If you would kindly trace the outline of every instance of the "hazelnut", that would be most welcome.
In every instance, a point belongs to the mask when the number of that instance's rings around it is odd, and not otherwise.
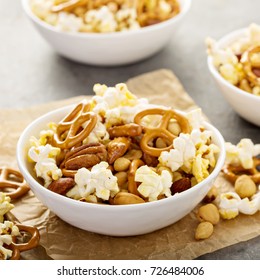
[[[214,204],[210,203],[200,207],[198,211],[198,218],[200,222],[205,221],[209,222],[214,225],[216,225],[219,221],[220,217],[218,209]]]
[[[207,194],[203,200],[206,203],[210,203],[214,201],[218,195],[218,189],[214,186],[212,186],[212,187]]]
[[[201,222],[197,227],[195,233],[195,238],[196,240],[200,240],[209,238],[212,234],[214,230],[214,229],[213,225],[209,222],[205,221],[207,222]]]
[[[237,194],[241,197],[241,199],[248,197],[249,198],[255,194],[257,190],[256,184],[254,182],[248,175],[242,175],[238,177],[238,178],[235,182],[235,190]]]

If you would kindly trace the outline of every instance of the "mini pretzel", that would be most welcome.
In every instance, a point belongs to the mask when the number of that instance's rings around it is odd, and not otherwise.
[[[152,147],[147,144],[155,138],[162,138],[168,142],[172,143],[172,141],[178,136],[173,134],[169,131],[167,129],[169,123],[172,118],[176,119],[176,120],[180,126],[182,133],[190,133],[190,128],[188,120],[185,117],[173,110],[168,110],[157,108],[152,109],[148,109],[140,112],[134,117],[134,122],[140,125],[142,120],[145,116],[152,115],[161,115],[162,117],[159,127],[149,128],[151,127],[143,127],[144,134],[140,142],[141,149],[146,153],[150,155],[155,157],[159,157],[162,151],[168,151],[173,148],[172,144],[165,148],[160,148]]]
[[[260,46],[256,46],[258,47],[254,47],[243,53],[241,60],[241,62],[243,65],[244,70],[249,81],[255,85],[256,86],[260,86],[260,78],[254,71],[254,69],[260,69],[260,63],[253,63],[251,58],[253,54],[255,54],[260,53]]]
[[[130,123],[128,124],[117,126],[112,127],[108,129],[108,132],[111,138],[120,137],[131,137],[140,136],[142,132],[142,127],[139,125],[134,123]]]
[[[250,178],[256,183],[260,183],[260,169],[259,171],[260,165],[260,158],[256,157],[253,158],[254,164],[253,168],[249,169],[246,169],[241,166],[233,166],[229,164],[228,164],[224,166],[222,172],[223,170],[224,175],[233,185],[240,175],[244,174],[249,175]]]
[[[10,260],[16,260],[20,259],[20,252],[26,251],[34,248],[38,246],[39,244],[40,239],[40,235],[38,229],[35,227],[18,224],[15,225],[19,228],[19,231],[23,231],[29,233],[31,236],[30,240],[28,242],[24,243],[19,243],[21,244],[16,243],[16,238],[14,238],[12,244],[11,242],[10,248],[12,251],[12,258],[11,256]]]
[[[131,193],[139,196],[140,195],[138,191],[137,190],[137,184],[135,180],[135,175],[136,171],[139,167],[144,165],[144,162],[142,160],[138,159],[134,159],[131,163],[129,168],[128,177],[128,191]]]
[[[95,113],[89,111],[91,106],[89,103],[81,102],[58,124],[57,130],[53,138],[53,145],[63,149],[68,149],[78,144],[82,141],[91,133],[95,126],[97,121],[97,117]],[[88,124],[83,129],[81,125],[88,121]],[[63,138],[65,134],[65,140]]]
[[[12,199],[16,199],[22,196],[27,193],[30,189],[21,173],[18,171],[10,168],[4,167],[0,167],[0,189],[5,189],[9,188],[14,189],[14,191],[6,192],[7,195]]]

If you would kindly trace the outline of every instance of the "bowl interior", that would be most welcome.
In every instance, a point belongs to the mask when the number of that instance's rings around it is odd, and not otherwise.
[[[55,193],[43,187],[40,182],[36,177],[35,173],[33,170],[33,164],[28,162],[27,154],[29,147],[29,140],[31,136],[38,137],[40,130],[46,129],[48,122],[57,122],[61,120],[74,106],[68,106],[51,112],[46,114],[35,120],[24,130],[19,139],[17,146],[17,159],[20,170],[31,187],[33,191],[37,190],[45,194],[49,198],[53,197],[57,198],[61,201],[72,204],[79,204],[83,207],[90,207],[107,208],[107,210],[111,211],[115,208],[129,208],[133,207],[142,209],[142,207],[152,207],[157,204],[159,207],[159,205],[171,200],[173,202],[178,199],[186,196],[195,195],[197,191],[201,191],[205,186],[211,182],[212,178],[216,177],[220,171],[224,163],[225,157],[225,153],[224,140],[221,134],[216,128],[209,124],[205,122],[205,127],[213,132],[212,140],[220,149],[220,153],[218,157],[217,163],[213,171],[208,178],[198,184],[194,187],[186,191],[164,199],[147,203],[135,205],[121,205],[114,207],[110,205],[100,205],[88,203],[83,203],[61,195]]]

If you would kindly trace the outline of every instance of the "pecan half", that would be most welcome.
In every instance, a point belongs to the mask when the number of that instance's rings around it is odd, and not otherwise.
[[[190,188],[191,188],[191,182],[189,178],[182,178],[178,180],[173,183],[171,187],[171,192],[173,196],[176,193],[180,193]]]
[[[101,144],[97,143],[93,144],[86,144],[76,148],[67,153],[63,162],[61,165],[61,169],[65,168],[67,170],[77,170],[83,167],[88,168],[89,168],[101,162],[102,161],[106,161],[107,157],[107,152],[105,146]]]
[[[67,177],[69,178],[61,178],[57,180],[52,182],[48,187],[48,189],[58,194],[65,195],[75,184],[74,179]]]
[[[128,149],[130,145],[131,141],[129,138],[123,137],[118,137],[109,142],[107,146],[108,158],[108,163],[111,164],[118,158],[124,155]]]

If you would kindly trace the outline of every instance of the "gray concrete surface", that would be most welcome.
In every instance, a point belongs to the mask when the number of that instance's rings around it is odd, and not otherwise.
[[[217,39],[230,31],[247,26],[252,22],[260,23],[259,13],[260,9],[260,0],[193,0],[191,9],[178,35],[161,52],[146,60],[129,66],[110,68],[100,68],[78,64],[58,56],[40,36],[32,26],[23,13],[20,1],[8,0],[0,0],[0,108],[26,107],[32,105],[89,93],[91,95],[94,82],[100,82],[112,85],[126,80],[139,74],[162,68],[171,69],[179,78],[187,91],[220,131],[226,140],[236,143],[242,138],[246,137],[250,138],[256,143],[260,143],[260,128],[253,125],[243,120],[231,109],[222,96],[209,74],[206,63],[206,55],[204,43],[205,37],[209,35]],[[198,259],[260,259],[260,237],[232,246],[201,257]]]

